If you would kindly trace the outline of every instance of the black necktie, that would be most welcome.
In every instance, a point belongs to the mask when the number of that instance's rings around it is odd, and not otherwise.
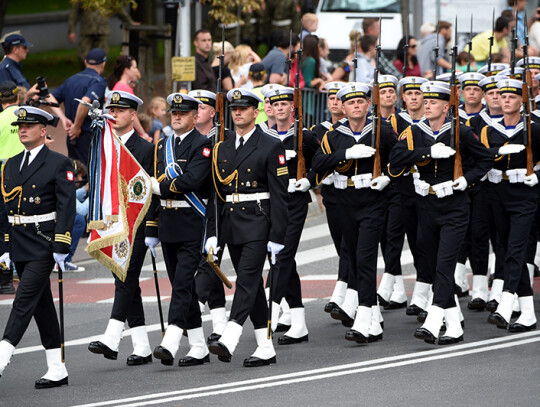
[[[22,174],[23,171],[28,167],[29,163],[29,159],[30,153],[27,151],[25,151],[24,156],[23,164],[21,168],[20,173]]]
[[[236,150],[238,155],[239,151],[240,152],[244,145],[244,141],[243,137],[240,137],[239,141],[239,145]]]

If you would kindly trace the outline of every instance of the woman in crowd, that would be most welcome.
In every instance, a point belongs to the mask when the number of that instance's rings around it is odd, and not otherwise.
[[[229,66],[236,87],[247,89],[253,89],[253,84],[249,77],[249,72],[250,66],[254,63],[261,63],[261,58],[247,45],[241,44],[234,49]]]
[[[350,74],[354,69],[353,64],[353,60],[355,56],[356,50],[361,53],[360,46],[360,39],[361,35],[358,30],[352,30],[349,35],[350,43],[350,51],[345,60],[338,65],[332,74],[332,80],[337,81],[341,81],[346,82],[353,81],[354,76]]]
[[[417,42],[415,38],[409,35],[409,45],[407,53],[407,64],[406,69],[405,76],[414,76],[421,77],[421,70],[416,56],[417,46]],[[405,47],[406,37],[403,37],[400,41],[398,45],[397,49],[395,53],[395,59],[393,63],[396,68],[402,73],[403,72],[404,60],[405,57],[404,52]]]
[[[211,65],[217,79],[219,76],[219,66],[220,62],[219,57],[222,53],[224,47],[224,58],[222,76],[222,91],[227,92],[235,87],[235,82],[231,74],[230,65],[231,58],[233,54],[234,50],[233,46],[227,41],[225,41],[223,48],[222,42],[217,42],[213,43],[213,48],[214,58]]]

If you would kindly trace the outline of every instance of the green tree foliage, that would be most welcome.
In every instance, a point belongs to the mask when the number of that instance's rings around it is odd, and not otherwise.
[[[241,14],[250,14],[261,9],[264,3],[264,0],[201,0],[201,3],[210,5],[211,9],[208,14],[214,19],[219,22],[227,24],[238,22],[244,23],[243,21],[238,19],[237,14],[238,7],[241,7]]]
[[[129,5],[133,8],[137,8],[137,2],[134,0],[70,0],[72,4],[80,3],[84,9],[94,10],[98,10],[103,16],[109,16],[121,12],[125,7]]]

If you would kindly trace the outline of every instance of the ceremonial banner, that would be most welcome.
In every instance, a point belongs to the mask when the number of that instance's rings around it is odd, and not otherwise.
[[[87,249],[88,253],[114,272],[121,281],[125,281],[131,257],[134,237],[139,226],[143,221],[151,201],[152,193],[151,181],[148,175],[119,139],[112,134],[109,120],[94,120],[94,134],[92,139],[89,169],[89,182],[90,210],[88,228],[91,232]]]

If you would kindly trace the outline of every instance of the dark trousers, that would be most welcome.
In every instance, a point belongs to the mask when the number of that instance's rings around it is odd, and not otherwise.
[[[230,320],[234,321],[240,325],[244,324],[249,315],[255,329],[263,328],[267,326],[268,308],[263,284],[262,273],[267,252],[267,241],[252,241],[237,245],[228,244],[229,251],[232,263],[237,275],[235,292],[231,308],[230,316]]]
[[[533,294],[526,265],[526,256],[529,232],[533,224],[536,210],[536,200],[506,201],[491,200],[490,204],[491,214],[496,223],[497,233],[505,250],[504,263],[504,283],[503,290],[512,293],[516,293],[520,296],[529,296]]]
[[[134,240],[132,254],[125,281],[120,281],[116,275],[114,275],[115,283],[115,295],[110,318],[123,322],[127,320],[129,327],[132,328],[145,325],[144,311],[142,301],[141,290],[139,284],[139,279],[147,250],[144,240],[144,229],[140,227]]]
[[[385,264],[385,272],[395,276],[402,275],[401,262],[401,254],[404,242],[405,234],[405,229],[402,221],[401,200],[401,194],[393,188],[389,193],[388,207],[387,211],[380,244]]]
[[[86,132],[82,131],[80,135],[75,142],[71,141],[67,136],[67,144],[68,154],[69,158],[73,159],[77,159],[81,161],[84,165],[88,166],[89,153],[91,137],[92,134],[90,130]]]
[[[466,238],[462,245],[458,259],[458,263],[465,264],[468,257],[470,261],[473,274],[486,276],[488,271],[489,255],[489,237],[490,233],[489,220],[489,210],[486,201],[485,193],[481,186],[472,188],[468,192],[470,202],[470,218]]]
[[[288,206],[288,223],[286,231],[284,247],[281,252],[277,255],[277,260],[273,270],[275,274],[273,278],[274,288],[272,291],[272,300],[279,304],[284,297],[291,308],[299,308],[303,307],[301,290],[301,284],[296,265],[295,257],[300,241],[301,236],[308,210],[308,202],[300,202],[291,198],[291,201]]]
[[[338,281],[349,282],[348,275],[349,260],[346,245],[342,243],[342,234],[340,218],[342,214],[337,204],[328,202],[323,200],[324,205],[326,209],[326,213],[327,221],[330,233],[332,239],[339,257],[338,276]]]
[[[225,293],[223,283],[217,275],[212,269],[205,259],[202,259],[199,265],[195,279],[196,283],[197,296],[202,303],[208,303],[209,308],[212,309],[225,307],[226,300],[225,299]],[[219,256],[224,252],[220,249]]]
[[[50,260],[22,262],[14,262],[20,281],[4,333],[3,339],[9,341],[13,346],[17,346],[28,326],[32,317],[34,317],[40,334],[41,342],[45,349],[52,349],[59,348],[61,344],[60,328],[52,295],[49,277],[55,264],[51,254]]]
[[[407,242],[413,258],[413,264],[417,272],[418,277],[418,256],[417,243],[418,215],[416,203],[417,196],[413,196],[404,194],[401,194],[401,202],[400,206],[401,212],[401,218],[406,236],[407,236]]]
[[[455,307],[454,292],[454,274],[461,244],[466,235],[469,218],[469,206],[448,206],[445,210],[435,211],[425,210],[419,218],[418,233],[418,243],[419,263],[424,270],[431,270],[433,277],[433,304],[445,309]],[[424,199],[438,199],[428,197]]]
[[[359,305],[370,307],[377,304],[376,290],[377,288],[377,269],[378,247],[385,221],[385,213],[387,206],[387,201],[383,195],[380,200],[365,206],[359,207],[351,207],[343,206],[342,221],[343,238],[347,246],[350,257],[350,270],[354,271],[349,275],[356,279],[356,287],[350,287],[358,290]]]
[[[162,242],[162,248],[167,271],[172,287],[171,299],[168,316],[168,323],[179,327],[183,329],[194,329],[202,326],[201,314],[195,287],[195,273],[201,257],[200,250],[200,241],[187,241],[189,242],[171,243]]]

